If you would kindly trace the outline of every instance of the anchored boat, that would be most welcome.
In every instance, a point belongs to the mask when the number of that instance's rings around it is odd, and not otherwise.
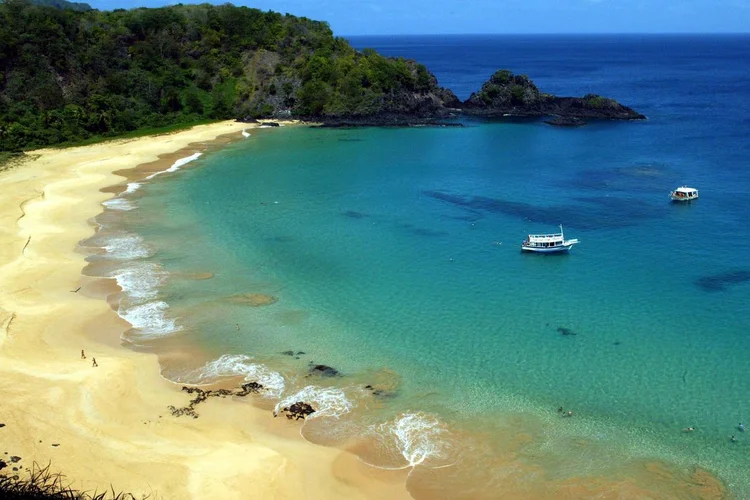
[[[570,250],[574,244],[580,243],[578,239],[573,239],[565,240],[562,225],[560,225],[560,232],[551,234],[529,234],[526,240],[522,244],[522,251],[545,253],[565,252]]]
[[[681,186],[676,189],[670,192],[670,197],[672,201],[690,201],[698,198],[698,190],[690,187],[685,186]]]

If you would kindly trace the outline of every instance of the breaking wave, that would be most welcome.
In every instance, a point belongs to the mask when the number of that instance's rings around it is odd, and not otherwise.
[[[127,184],[127,189],[120,194],[131,194],[138,190],[141,186],[143,184],[136,182],[131,182]]]
[[[443,454],[446,443],[439,436],[445,432],[444,425],[434,416],[419,412],[402,414],[398,419],[378,425],[374,430],[384,439],[388,441],[392,440],[398,450],[407,462],[410,467],[422,464],[429,458],[444,458]]]
[[[118,314],[132,325],[138,332],[134,334],[132,333],[128,335],[140,338],[157,338],[182,330],[181,326],[177,325],[175,319],[166,317],[165,312],[170,306],[164,301],[152,301],[126,308],[122,307],[118,310]]]
[[[142,237],[136,234],[130,233],[126,233],[117,236],[113,236],[108,238],[106,243],[103,247],[106,251],[109,258],[121,260],[127,260],[143,258],[147,257],[151,255],[151,251],[146,245]]]
[[[140,262],[136,261],[125,267],[117,270],[111,273],[111,277],[115,278],[117,283],[120,287],[125,295],[133,302],[143,302],[157,298],[159,286],[163,284],[167,276],[166,272],[162,270],[158,264],[149,262]]]
[[[350,412],[354,408],[354,404],[348,399],[342,389],[334,388],[324,388],[313,386],[307,386],[299,391],[280,400],[274,409],[274,413],[278,414],[281,409],[301,401],[309,404],[315,409],[315,413],[308,415],[307,420],[320,417],[339,417]]]
[[[124,198],[117,197],[109,199],[101,203],[106,207],[111,210],[124,211],[129,211],[137,208],[134,202]]]
[[[181,167],[188,163],[193,161],[199,158],[203,154],[199,152],[184,158],[179,159],[172,164],[168,169],[161,171],[156,172],[146,177],[146,180],[150,180],[157,176],[165,173],[169,173],[177,171]]]
[[[226,354],[216,359],[208,362],[202,367],[179,377],[177,382],[200,384],[212,383],[228,377],[241,376],[248,382],[255,381],[262,385],[266,390],[262,395],[277,398],[283,393],[285,386],[284,378],[277,372],[271,370],[262,364],[252,362],[252,358],[246,355],[232,355]]]

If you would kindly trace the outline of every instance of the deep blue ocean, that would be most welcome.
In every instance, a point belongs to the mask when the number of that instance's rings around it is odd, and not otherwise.
[[[205,354],[201,359],[165,365],[164,375],[178,381],[209,382],[237,374],[266,384],[271,402],[311,401],[322,411],[304,427],[309,440],[340,445],[357,437],[370,443],[362,458],[380,467],[414,467],[412,491],[426,498],[546,498],[567,492],[569,498],[708,498],[696,485],[696,466],[719,478],[736,498],[750,498],[750,432],[742,433],[739,423],[750,425],[750,204],[750,36],[444,36],[350,37],[353,46],[420,61],[463,100],[500,67],[527,75],[545,92],[578,96],[592,92],[616,99],[649,117],[640,122],[593,122],[581,128],[556,128],[537,121],[526,123],[464,121],[464,128],[360,129],[314,129],[306,127],[249,130],[250,136],[132,188],[111,204],[104,220],[107,270],[125,288],[119,312],[137,327],[125,334],[126,341],[159,350],[188,346]],[[582,240],[567,256],[522,255],[519,245],[528,233],[553,232],[562,223],[566,236]],[[681,184],[700,189],[700,198],[689,204],[670,204],[668,193]],[[341,375],[327,378],[309,369],[317,363],[334,367]],[[196,281],[185,277],[210,271],[214,278]],[[585,489],[587,482],[605,481],[601,491]]]

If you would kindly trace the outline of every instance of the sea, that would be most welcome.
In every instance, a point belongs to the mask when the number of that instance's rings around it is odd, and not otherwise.
[[[611,97],[649,117],[643,122],[593,122],[577,128],[553,127],[539,120],[489,122],[461,119],[461,127],[369,128],[330,129],[296,126],[254,129],[221,149],[188,154],[150,178],[137,179],[104,204],[97,235],[85,244],[102,248],[88,257],[100,275],[116,279],[123,291],[111,303],[131,327],[121,335],[125,346],[161,354],[163,376],[178,383],[211,384],[228,380],[257,381],[266,388],[257,398],[278,413],[296,401],[308,402],[316,410],[300,427],[305,440],[348,449],[376,468],[408,470],[407,488],[415,498],[750,498],[750,395],[750,35],[453,35],[348,37],[354,47],[424,62],[442,84],[464,100],[499,68],[528,75],[542,91],[563,96],[595,94]],[[519,246],[528,234],[560,232],[581,242],[565,255],[522,254]],[[673,204],[667,195],[682,184],[699,189],[699,200]]]

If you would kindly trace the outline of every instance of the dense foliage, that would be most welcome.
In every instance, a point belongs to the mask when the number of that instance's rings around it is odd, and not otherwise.
[[[449,92],[437,87],[437,82],[424,66],[402,59],[388,59],[371,50],[357,52],[343,39],[334,37],[327,23],[292,16],[229,5],[180,5],[155,9],[116,10],[111,12],[65,9],[32,4],[27,0],[6,0],[0,4],[0,150],[10,151],[122,133],[133,130],[201,120],[271,116],[282,117],[365,116],[379,113],[427,111],[458,100]]]

